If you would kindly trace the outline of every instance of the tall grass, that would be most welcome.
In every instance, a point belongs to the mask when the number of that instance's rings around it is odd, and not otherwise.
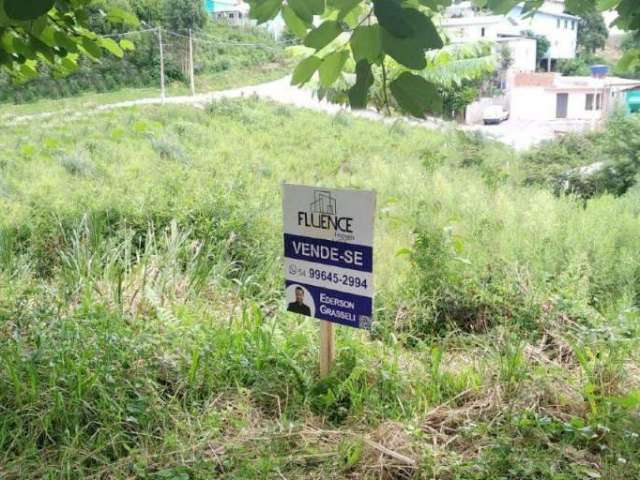
[[[480,138],[361,121],[343,114],[335,117],[270,105],[251,99],[216,103],[204,110],[165,106],[107,112],[78,120],[53,119],[49,124],[5,128],[0,147],[0,478],[347,478],[510,478],[529,479],[636,478],[640,473],[638,354],[640,194],[636,189],[619,198],[604,196],[585,202],[521,184],[522,173],[514,152]],[[379,206],[376,222],[376,320],[370,333],[338,328],[338,357],[331,377],[318,379],[315,322],[282,311],[280,184],[285,182],[377,189]]]

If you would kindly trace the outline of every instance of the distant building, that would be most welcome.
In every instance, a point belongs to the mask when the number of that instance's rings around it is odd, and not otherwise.
[[[536,40],[521,36],[521,29],[517,21],[504,16],[488,15],[471,15],[467,14],[443,19],[440,26],[451,43],[463,43],[485,41],[494,43],[494,53],[498,53],[499,48],[504,44],[509,48],[513,62],[507,73],[507,78],[518,72],[532,72],[536,70]]]
[[[544,57],[546,61],[546,69],[549,71],[553,69],[557,60],[575,58],[577,46],[577,35],[579,18],[564,12],[565,5],[563,0],[546,0],[543,5],[530,16],[523,15],[523,8],[521,4],[513,8],[507,17],[518,22],[523,31],[530,30],[536,34],[545,36],[550,41],[550,46]]]
[[[550,70],[554,68],[557,60],[575,58],[577,43],[578,17],[564,13],[564,0],[546,0],[537,12],[530,15],[523,14],[523,4],[514,7],[506,16],[490,15],[474,6],[470,1],[459,2],[447,8],[440,26],[452,43],[471,42],[483,40],[494,42],[507,42],[511,45],[515,38],[527,38],[526,32],[530,31],[537,35],[543,35],[549,40],[550,46],[544,57],[543,68]],[[531,42],[518,42],[512,49],[518,65],[511,69],[515,72],[535,71],[538,66],[536,62],[535,48],[530,49]]]
[[[254,20],[250,19],[249,13],[250,7],[244,0],[203,0],[205,11],[215,19],[226,22],[232,25],[239,26],[254,26],[258,23]],[[269,21],[264,24],[267,29],[278,39],[284,30],[285,25],[282,18],[279,14],[275,19]]]
[[[629,111],[640,109],[640,80],[632,80],[615,77],[600,76],[584,77],[567,77],[554,73],[521,73],[516,75],[510,94],[510,106],[511,118],[522,120],[552,120],[559,119],[587,121],[597,123],[619,106]]]

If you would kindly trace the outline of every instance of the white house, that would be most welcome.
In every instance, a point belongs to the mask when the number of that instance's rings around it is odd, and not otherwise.
[[[205,11],[215,19],[220,21],[224,21],[232,25],[241,26],[258,25],[255,20],[250,19],[249,12],[250,8],[247,2],[243,0],[203,0]],[[280,37],[285,28],[285,22],[279,13],[274,19],[265,23],[265,28],[273,34],[276,39]]]
[[[555,73],[521,73],[516,75],[510,94],[510,110],[511,118],[522,120],[550,120],[561,119],[581,121],[589,121],[595,123],[604,118],[615,108],[616,104],[624,105],[626,93],[631,90],[640,89],[640,80],[632,80],[614,77],[564,77]]]
[[[537,43],[535,39],[523,37],[501,37],[496,40],[496,46],[506,45],[510,50],[513,63],[507,72],[507,77],[510,78],[515,74],[521,72],[534,72],[536,69],[536,53]]]
[[[525,32],[530,31],[537,35],[543,35],[550,41],[550,47],[545,56],[545,67],[551,70],[557,60],[575,58],[577,42],[578,17],[564,13],[564,0],[546,0],[539,10],[529,15],[523,13],[523,4],[516,6],[506,16],[488,15],[480,11],[469,1],[459,2],[447,8],[440,26],[451,42],[472,42],[480,40],[512,42],[514,40],[499,40],[509,38],[527,38]],[[525,61],[518,56],[517,61],[518,65],[513,71],[536,71],[535,50],[532,57],[527,51],[526,42],[521,42],[511,47],[520,55],[525,55]]]
[[[494,53],[498,54],[499,50],[503,45],[508,47],[511,52],[511,56],[513,63],[507,72],[507,84],[514,74],[520,72],[532,72],[536,70],[536,40],[520,36],[521,29],[517,21],[504,16],[488,15],[475,15],[466,13],[458,16],[444,18],[440,25],[448,40],[454,43],[462,43],[484,41],[492,42],[494,46]],[[457,10],[463,12],[470,12],[469,8]],[[465,4],[460,4],[456,7],[466,6]]]
[[[465,16],[445,18],[441,21],[440,26],[448,38],[452,43],[469,42],[474,42],[482,40],[490,41],[494,41],[503,36],[516,36],[520,34],[520,30],[517,21],[508,18],[504,16],[492,15],[477,15],[472,16]]]
[[[577,45],[578,17],[564,13],[565,6],[563,0],[547,0],[539,9],[529,16],[523,13],[523,5],[521,4],[513,8],[507,16],[518,22],[523,31],[530,30],[536,34],[545,36],[550,41],[550,47],[545,56],[547,69],[551,70],[556,60],[561,59],[570,59],[575,58]]]

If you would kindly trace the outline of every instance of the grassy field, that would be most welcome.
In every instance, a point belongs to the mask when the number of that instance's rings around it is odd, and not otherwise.
[[[0,103],[0,121],[9,121],[13,118],[18,116],[65,110],[90,109],[95,106],[144,98],[160,97],[160,86],[151,88],[124,88],[104,93],[90,92],[59,99],[42,99],[31,102],[18,104]],[[285,60],[279,62],[240,67],[213,73],[204,73],[197,75],[195,81],[196,93],[203,93],[258,84],[282,78],[291,72],[291,61]],[[184,82],[171,82],[166,85],[166,96],[190,95],[190,89]]]
[[[355,119],[345,114],[332,116],[247,100],[214,102],[204,110],[174,106],[126,109],[73,119],[53,118],[46,123],[4,127],[0,149],[0,478],[95,479],[325,478],[524,479],[631,479],[640,477],[640,309],[640,191],[637,187],[621,197],[603,196],[587,201],[554,195],[540,187],[525,187],[518,157],[506,147],[454,131],[429,132],[397,122],[390,126]],[[285,312],[282,303],[280,186],[282,182],[374,189],[378,192],[375,248],[376,318],[371,332],[338,328],[338,359],[331,378],[317,379],[317,323]]]

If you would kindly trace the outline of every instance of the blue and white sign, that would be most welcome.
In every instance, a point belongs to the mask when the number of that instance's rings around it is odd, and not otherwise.
[[[292,312],[358,328],[369,328],[371,324],[374,292],[373,279],[373,229],[375,213],[375,193],[370,191],[331,189],[285,184],[283,190],[284,232],[284,264],[287,310]]]

